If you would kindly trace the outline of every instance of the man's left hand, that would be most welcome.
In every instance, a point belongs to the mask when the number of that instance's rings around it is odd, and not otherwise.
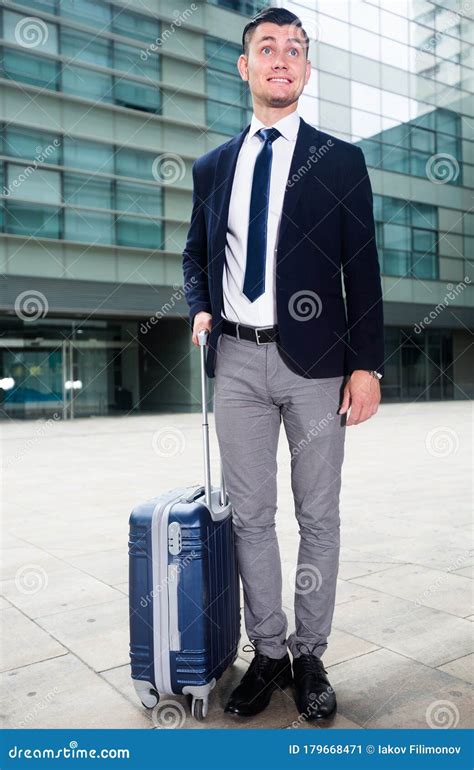
[[[367,420],[377,412],[381,397],[381,389],[379,381],[367,371],[363,370],[355,370],[351,375],[344,389],[343,401],[338,413],[345,414],[350,407],[350,414],[345,426],[349,426],[359,424]]]

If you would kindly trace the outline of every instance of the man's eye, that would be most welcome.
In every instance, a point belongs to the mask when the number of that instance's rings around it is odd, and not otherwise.
[[[298,49],[294,48],[290,49],[289,53],[292,55],[298,56],[299,52]]]
[[[262,52],[269,52],[271,51],[270,47],[267,46],[262,49]]]

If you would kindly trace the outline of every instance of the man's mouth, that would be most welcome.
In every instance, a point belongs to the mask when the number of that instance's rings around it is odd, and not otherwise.
[[[272,77],[267,79],[270,82],[274,82],[288,84],[292,82],[289,78],[281,77]]]

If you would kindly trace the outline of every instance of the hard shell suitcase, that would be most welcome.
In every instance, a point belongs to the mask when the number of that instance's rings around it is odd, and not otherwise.
[[[232,507],[227,497],[222,470],[220,489],[211,486],[209,451],[209,432],[207,416],[207,384],[205,368],[205,348],[208,332],[200,332],[199,337],[201,360],[201,378],[205,485],[176,488],[137,506],[130,516],[129,559],[129,592],[131,673],[136,691],[144,706],[152,709],[159,703],[159,694],[190,694],[192,698],[192,714],[199,720],[207,715],[209,694],[224,671],[235,660],[240,636],[239,579],[232,525]]]

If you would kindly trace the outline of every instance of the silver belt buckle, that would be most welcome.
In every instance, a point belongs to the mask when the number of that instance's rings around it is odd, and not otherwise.
[[[271,329],[272,327],[268,326],[270,327],[261,327],[255,328],[256,342],[257,345],[261,345],[268,344],[267,342],[260,342],[259,337],[259,332],[264,330],[267,329]]]
[[[240,342],[240,337],[239,328],[240,324],[238,321],[235,325],[236,333],[236,337]]]

